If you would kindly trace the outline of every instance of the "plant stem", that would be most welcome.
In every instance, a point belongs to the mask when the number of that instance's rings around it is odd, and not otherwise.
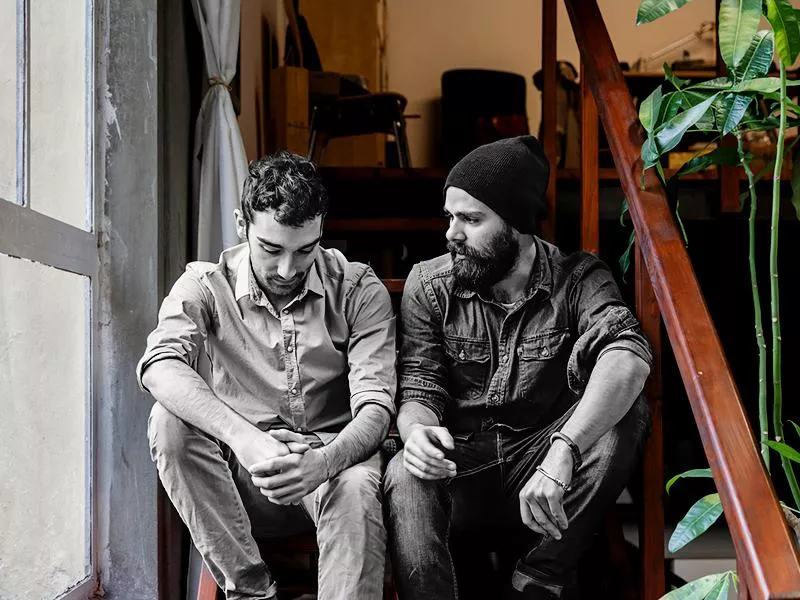
[[[780,109],[780,121],[776,152],[776,158],[773,179],[771,221],[770,254],[770,275],[772,338],[773,417],[773,426],[776,441],[783,441],[781,359],[781,338],[779,300],[778,265],[778,233],[780,218],[780,186],[783,161],[786,121],[786,68],[784,62],[779,59],[781,92]],[[800,489],[790,460],[781,455],[781,463],[792,493],[795,505],[800,508]]]
[[[759,361],[758,380],[759,434],[761,455],[768,472],[770,471],[770,450],[766,443],[769,438],[769,419],[767,403],[767,389],[766,372],[767,364],[766,347],[762,319],[762,311],[757,278],[755,248],[755,223],[757,206],[755,188],[755,182],[750,164],[745,155],[743,144],[743,132],[738,128],[736,134],[739,159],[746,173],[749,187],[750,203],[748,222],[748,234],[749,240],[748,257],[752,292],[755,330]]]

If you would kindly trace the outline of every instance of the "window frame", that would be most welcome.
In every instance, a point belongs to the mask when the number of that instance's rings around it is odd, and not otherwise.
[[[37,0],[17,0],[16,140],[16,200],[0,198],[0,253],[87,277],[85,309],[87,321],[86,344],[89,354],[87,362],[85,412],[86,457],[84,482],[87,573],[86,577],[53,599],[68,600],[87,597],[98,583],[99,559],[99,541],[98,462],[97,441],[99,385],[96,371],[99,365],[100,263],[98,200],[102,197],[102,189],[96,180],[97,135],[95,82],[98,75],[95,59],[96,32],[102,30],[96,20],[96,8],[92,0],[84,0],[86,18],[84,34],[85,54],[84,64],[86,80],[85,94],[86,126],[85,177],[85,225],[89,230],[74,226],[34,210],[29,202],[30,149],[29,120],[30,94],[30,3]]]

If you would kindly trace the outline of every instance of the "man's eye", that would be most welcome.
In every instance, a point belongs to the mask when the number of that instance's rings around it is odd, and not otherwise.
[[[302,254],[307,255],[311,253],[315,248],[313,247],[309,249],[307,249],[299,250],[299,253]]]
[[[280,251],[278,250],[270,249],[262,246],[262,250],[266,253],[270,255],[275,255],[279,254]]]

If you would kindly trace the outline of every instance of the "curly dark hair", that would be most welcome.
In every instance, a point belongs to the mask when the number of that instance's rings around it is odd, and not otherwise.
[[[280,151],[251,162],[248,169],[248,175],[244,183],[241,206],[244,218],[248,226],[253,220],[255,212],[274,210],[276,221],[282,224],[297,227],[321,215],[326,216],[329,201],[327,192],[314,163],[302,156],[285,151]]]

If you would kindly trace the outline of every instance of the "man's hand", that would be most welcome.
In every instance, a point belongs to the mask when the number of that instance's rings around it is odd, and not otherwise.
[[[319,450],[311,449],[301,454],[293,453],[269,459],[253,465],[250,469],[253,484],[260,488],[261,493],[275,504],[285,505],[298,503],[303,497],[317,489],[321,484],[327,481],[327,467],[325,458]]]
[[[229,445],[239,461],[248,471],[252,472],[252,467],[270,459],[295,453],[303,454],[311,447],[304,442],[303,436],[287,429],[264,432],[254,427],[247,435],[237,436]]]
[[[563,507],[564,489],[541,472],[536,471],[526,484],[519,494],[520,510],[523,523],[533,531],[543,534],[547,533],[557,540],[561,540],[561,532],[568,527],[568,521]],[[569,485],[572,478],[573,460],[569,447],[562,442],[556,440],[541,465],[547,473]]]
[[[448,430],[444,427],[437,426],[417,425],[406,438],[403,453],[403,462],[406,469],[416,477],[426,480],[438,480],[456,475],[456,466],[454,462],[446,460],[443,449],[454,450],[454,441]]]

